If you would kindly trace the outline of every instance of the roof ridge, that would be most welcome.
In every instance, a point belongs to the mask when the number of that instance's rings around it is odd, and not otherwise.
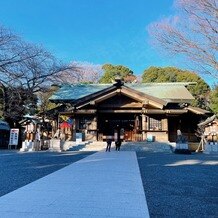
[[[153,82],[149,82],[151,83],[125,83],[123,84],[128,86],[141,85],[167,85],[194,85],[198,83],[196,82],[157,82],[159,83]],[[111,85],[111,86],[117,83],[65,83],[63,84],[62,85],[62,86],[67,85],[89,85],[93,86],[98,85],[98,86]]]

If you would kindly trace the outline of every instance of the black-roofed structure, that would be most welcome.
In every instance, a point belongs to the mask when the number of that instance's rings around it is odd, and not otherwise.
[[[0,149],[3,148],[8,148],[9,139],[10,131],[10,127],[8,123],[2,120],[0,120]]]

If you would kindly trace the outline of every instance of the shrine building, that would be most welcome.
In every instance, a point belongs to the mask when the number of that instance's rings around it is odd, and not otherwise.
[[[116,139],[118,137],[126,141],[142,141],[146,140],[166,142],[167,141],[173,142],[176,140],[177,130],[179,129],[189,142],[194,142],[198,140],[194,133],[197,128],[197,124],[208,116],[209,112],[207,111],[190,105],[194,98],[186,87],[196,84],[187,82],[179,83],[146,83],[124,84],[121,80],[117,80],[115,84],[76,84],[64,85],[55,93],[51,96],[50,101],[59,104],[61,109],[54,125],[53,128],[61,127],[64,131],[68,140],[75,140],[77,132],[84,134],[84,140],[102,141],[108,138]]]

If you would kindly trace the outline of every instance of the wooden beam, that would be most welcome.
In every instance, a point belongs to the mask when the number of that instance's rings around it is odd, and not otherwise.
[[[166,110],[156,109],[147,109],[143,108],[142,111],[142,113],[147,114],[183,114],[188,112],[188,110],[182,109],[170,109]]]
[[[144,100],[145,99],[141,96],[139,96],[139,95],[129,91],[125,89],[121,89],[121,93],[127,96],[140,102],[143,102]]]
[[[183,114],[188,112],[188,110],[184,109],[168,109],[170,110],[165,110],[166,112],[166,114]]]
[[[97,103],[98,103],[112,97],[118,94],[116,93],[119,93],[119,90],[120,89],[116,90],[108,94],[101,97],[97,98],[94,100],[96,104]]]
[[[98,112],[103,113],[140,113],[141,115],[142,111],[143,110],[98,110]]]
[[[98,111],[94,109],[79,109],[81,110],[77,110],[73,113],[76,114],[94,114]]]
[[[143,99],[145,103],[146,104],[149,100],[150,105],[158,106],[158,108],[162,109],[163,107],[163,106],[167,105],[167,102],[164,100],[150,95],[143,93],[145,92],[140,92],[136,90],[130,88],[124,85],[125,86],[123,86],[121,91],[123,92],[124,90],[129,93],[133,94],[133,92],[136,97],[137,95],[139,99]]]
[[[122,93],[127,96],[134,99],[139,101],[145,104],[149,105],[162,109],[165,104],[165,102],[163,100],[159,99],[158,98],[157,101],[153,100],[151,99],[155,97],[150,96],[150,99],[148,95],[145,95],[143,92],[141,95],[137,93],[133,93],[135,92],[129,90],[125,88],[123,88],[122,90],[121,88],[121,93]],[[159,101],[162,103],[156,102],[158,101]]]
[[[117,94],[117,90],[116,90],[112,92],[97,98],[90,101],[85,102],[85,103],[78,106],[75,108],[79,109],[85,106],[90,104],[91,105],[95,105],[95,104],[105,100],[114,96]]]
[[[164,114],[167,113],[163,110],[159,109],[147,109],[143,108],[142,112],[144,113],[142,114]]]

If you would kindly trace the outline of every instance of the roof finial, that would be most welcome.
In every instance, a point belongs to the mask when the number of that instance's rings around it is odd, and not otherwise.
[[[123,81],[120,76],[116,76],[114,79],[116,83],[114,85],[118,86],[122,86],[123,85]]]

